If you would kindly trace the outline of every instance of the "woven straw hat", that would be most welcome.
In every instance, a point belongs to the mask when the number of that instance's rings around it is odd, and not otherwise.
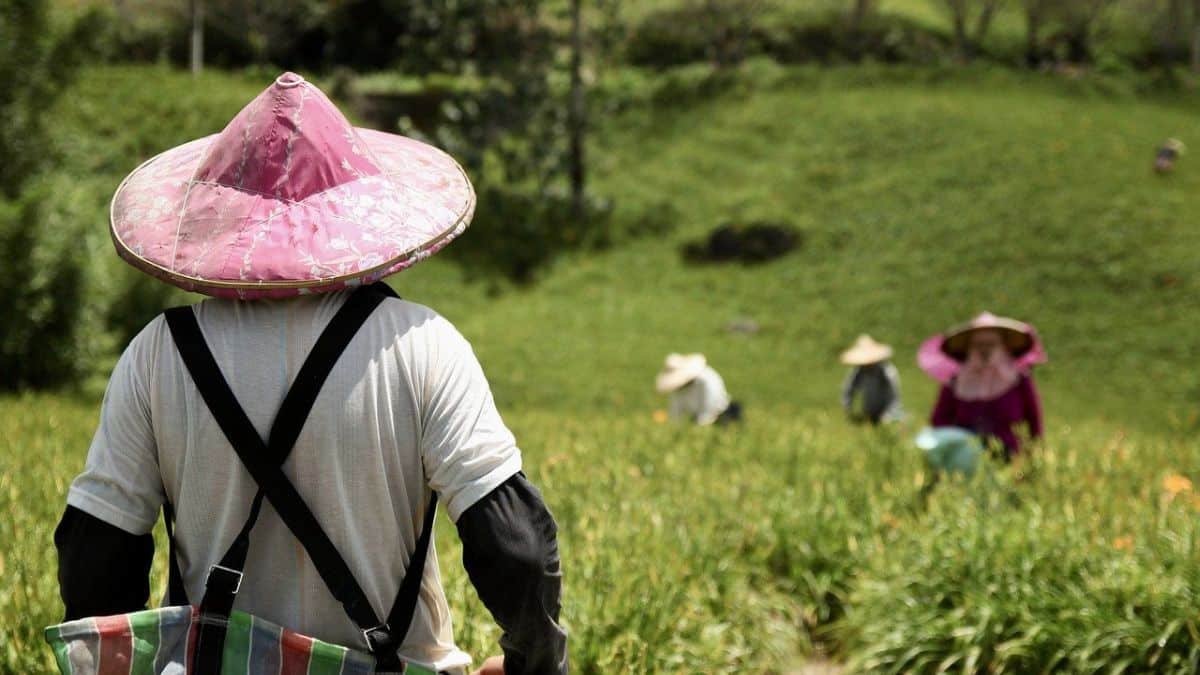
[[[864,334],[859,336],[851,347],[842,353],[840,359],[843,364],[853,366],[863,366],[882,362],[892,358],[893,350],[891,346],[875,341],[871,336]]]
[[[249,104],[221,132],[163,152],[134,170],[119,186],[111,203],[111,232],[118,254],[133,266],[186,290],[233,298],[285,297],[370,283],[427,258],[465,230],[473,214],[476,199],[471,183],[455,160],[434,147],[403,136],[354,127],[319,89],[294,73],[285,73]]]
[[[1033,327],[1018,320],[994,315],[988,312],[983,312],[972,320],[954,327],[946,332],[940,349],[950,357],[960,361],[966,359],[970,335],[977,330],[990,329],[999,331],[1009,352],[1015,357],[1020,357],[1031,350],[1035,343],[1035,333]]]
[[[699,353],[687,354],[671,353],[666,358],[663,366],[656,378],[656,389],[661,393],[668,393],[679,389],[686,385],[693,380],[703,371],[707,364],[705,356]]]

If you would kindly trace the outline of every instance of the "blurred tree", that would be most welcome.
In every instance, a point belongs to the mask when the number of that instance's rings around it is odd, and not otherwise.
[[[956,50],[961,60],[968,61],[976,56],[989,30],[996,11],[1005,0],[944,0],[944,4],[951,16]],[[969,26],[973,16],[974,22],[973,28]]]
[[[91,42],[100,16],[94,12],[85,13],[63,34],[52,32],[47,12],[47,3],[42,0],[1,0],[0,5],[0,137],[0,196],[16,197],[25,181],[32,176],[49,157],[48,145],[42,125],[41,114],[59,94],[81,61],[85,49]]]
[[[1025,61],[1031,67],[1036,67],[1046,59],[1041,39],[1042,31],[1049,17],[1050,11],[1057,0],[1022,0],[1022,4],[1025,18],[1026,34]]]
[[[62,32],[54,30],[48,17],[48,4],[40,0],[1,0],[0,5],[0,123],[0,260],[4,260],[0,287],[0,389],[58,384],[80,372],[94,353],[89,347],[99,343],[89,332],[98,323],[89,320],[91,310],[81,297],[87,286],[90,261],[81,229],[87,221],[71,211],[72,196],[69,181],[49,184],[38,175],[54,154],[43,125],[42,114],[62,91],[98,31],[99,13],[88,11]]]
[[[1094,57],[1094,40],[1096,28],[1104,14],[1116,4],[1118,0],[1059,0],[1054,3],[1053,10],[1060,27],[1051,39],[1059,58],[1071,63],[1084,63],[1092,61]]]
[[[204,27],[224,52],[220,61],[233,65],[247,61],[257,64],[273,64],[288,68],[309,67],[327,67],[323,60],[323,45],[317,32],[326,15],[333,10],[335,4],[318,0],[191,0],[204,3]]]
[[[638,24],[630,41],[628,55],[630,61],[638,65],[669,66],[706,59],[719,68],[738,66],[751,51],[757,30],[758,19],[775,4],[769,0],[689,0],[675,5],[669,5],[648,15]]]
[[[1191,23],[1190,62],[1193,73],[1200,73],[1200,0],[1193,0]]]
[[[386,0],[345,0],[329,5],[314,24],[306,41],[313,46],[319,45],[323,66],[339,65],[360,69],[398,68],[408,74],[482,72],[499,69],[515,61],[527,60],[530,50],[541,48],[535,40],[545,40],[546,30],[539,14],[540,0]]]
[[[201,73],[203,65],[204,25],[204,0],[190,0],[190,17],[191,21],[190,44],[190,68],[193,76],[197,76]]]
[[[748,42],[752,36],[757,17],[766,11],[768,3],[763,0],[704,0],[704,16],[708,23],[708,32],[713,36],[712,53],[713,62],[719,67],[738,65],[746,58]]]
[[[584,35],[582,13],[582,0],[571,0],[571,31],[570,98],[568,118],[569,150],[569,168],[572,202],[572,215],[578,222],[586,219],[586,197],[585,146],[584,142],[586,119],[586,111],[582,69],[583,65]]]
[[[1148,26],[1150,42],[1149,56],[1151,62],[1163,64],[1174,62],[1189,58],[1191,18],[1190,6],[1194,0],[1142,0],[1136,8],[1142,16],[1149,17]]]
[[[853,4],[849,16],[849,23],[851,31],[857,31],[861,29],[863,24],[874,8],[874,4],[873,0],[853,0]]]

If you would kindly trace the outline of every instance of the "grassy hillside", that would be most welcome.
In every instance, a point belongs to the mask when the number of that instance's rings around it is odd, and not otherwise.
[[[676,234],[598,254],[567,257],[537,286],[490,297],[482,286],[463,286],[456,266],[436,258],[394,278],[402,294],[444,312],[472,340],[526,456],[526,467],[560,520],[573,663],[577,672],[783,672],[816,642],[869,670],[1093,671],[1102,665],[1183,673],[1198,662],[1193,613],[1200,582],[1195,511],[1200,506],[1187,479],[1200,480],[1200,448],[1188,438],[1200,389],[1193,315],[1200,278],[1194,224],[1200,173],[1185,156],[1176,175],[1160,179],[1148,171],[1155,145],[1170,134],[1189,140],[1195,116],[1178,102],[1084,95],[1035,77],[858,69],[792,73],[708,99],[648,104],[599,120],[594,138],[595,188],[630,209],[671,195],[681,214]],[[1027,318],[1042,328],[1053,361],[1039,371],[1048,414],[1048,442],[1030,465],[990,473],[971,485],[946,484],[925,504],[915,494],[926,476],[909,440],[918,422],[878,433],[846,426],[837,411],[838,351],[864,329],[896,345],[908,406],[918,418],[926,413],[934,388],[916,369],[910,354],[925,335],[983,308]],[[0,672],[39,672],[47,664],[38,629],[58,617],[51,534],[69,478],[81,467],[98,401],[40,394],[0,400],[0,511],[0,568],[12,582],[0,591]],[[91,70],[58,115],[87,141],[66,152],[62,170],[85,180],[116,181],[142,154],[219,127],[263,83],[212,73],[196,88],[186,75],[152,68]],[[654,423],[653,373],[667,350],[704,350],[748,409],[747,427],[727,434]],[[799,253],[763,267],[693,268],[680,263],[678,245],[727,219],[790,219],[806,233]],[[453,529],[442,521],[438,544],[461,642],[477,657],[495,651],[497,633],[462,573]],[[752,337],[725,330],[735,318],[753,318],[763,329]]]
[[[648,382],[662,355],[671,350],[704,350],[752,409],[765,405],[797,410],[830,406],[841,372],[834,355],[860,331],[895,343],[914,409],[921,411],[931,391],[911,356],[922,338],[984,308],[1033,320],[1044,333],[1052,360],[1041,372],[1051,418],[1102,417],[1116,423],[1191,427],[1200,390],[1200,373],[1188,367],[1196,358],[1200,231],[1191,220],[1200,199],[1200,174],[1185,157],[1177,174],[1163,178],[1149,171],[1154,149],[1168,135],[1187,137],[1195,118],[1181,106],[1057,93],[1054,82],[970,74],[928,83],[886,73],[869,78],[836,71],[689,106],[635,111],[605,122],[595,135],[598,189],[628,207],[670,196],[682,214],[673,238],[566,261],[538,288],[493,299],[445,297],[449,272],[436,261],[396,279],[398,289],[443,309],[475,339],[503,399],[519,406],[643,410],[654,404]],[[676,254],[679,244],[730,218],[790,219],[807,233],[801,252],[763,267],[688,268]],[[764,330],[753,338],[727,332],[724,325],[739,316],[756,319]]]

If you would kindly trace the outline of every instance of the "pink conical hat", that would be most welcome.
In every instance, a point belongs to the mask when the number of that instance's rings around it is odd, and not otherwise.
[[[1035,328],[1030,324],[984,312],[970,321],[951,328],[947,332],[934,335],[925,340],[918,349],[917,359],[919,367],[936,380],[944,384],[949,383],[962,369],[966,346],[966,337],[973,331],[987,328],[1000,330],[1005,337],[1006,344],[1013,355],[1016,367],[1027,374],[1036,365],[1045,363],[1048,359],[1044,346]]]
[[[455,160],[432,146],[398,135],[353,127],[317,87],[292,73],[285,73],[247,106],[219,133],[175,147],[145,162],[122,182],[111,203],[111,231],[119,256],[136,267],[184,289],[217,296],[247,299],[328,291],[371,282],[408,267],[440,249],[467,228],[475,207],[475,194],[468,178]]]

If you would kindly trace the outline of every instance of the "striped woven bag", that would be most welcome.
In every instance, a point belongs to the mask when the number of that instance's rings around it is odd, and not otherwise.
[[[192,671],[188,666],[193,660],[200,616],[198,607],[176,606],[106,617],[87,618],[46,628],[46,638],[52,647],[60,671],[65,675],[183,675]],[[221,675],[367,675],[375,672],[376,660],[369,654],[304,636],[240,611],[235,611],[229,616],[221,661]],[[412,675],[436,675],[432,666],[407,662],[404,671]]]
[[[233,395],[203,337],[190,306],[167,310],[166,317],[173,339],[206,405],[259,488],[244,526],[218,564],[211,566],[200,606],[187,606],[173,553],[172,510],[165,506],[167,533],[172,544],[170,593],[174,606],[119,615],[81,619],[49,627],[45,633],[63,675],[348,675],[362,673],[406,673],[436,675],[434,665],[415,663],[400,657],[398,652],[414,615],[436,513],[437,495],[431,495],[422,529],[389,615],[381,619],[375,613],[357,581],[307,505],[281,469],[298,436],[321,387],[345,347],[377,305],[394,292],[382,283],[358,288],[343,305],[316,342],[285,397],[266,441],[261,438]],[[265,497],[299,540],[331,592],[363,634],[370,653],[332,644],[299,634],[232,608],[241,584],[252,532]]]

